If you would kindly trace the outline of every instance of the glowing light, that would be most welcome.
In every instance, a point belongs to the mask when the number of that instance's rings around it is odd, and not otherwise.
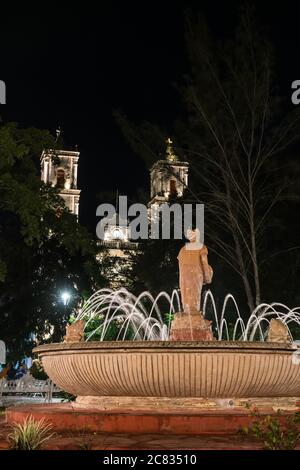
[[[71,294],[69,292],[65,291],[63,293],[62,291],[61,297],[63,302],[65,306],[67,305],[71,297]]]

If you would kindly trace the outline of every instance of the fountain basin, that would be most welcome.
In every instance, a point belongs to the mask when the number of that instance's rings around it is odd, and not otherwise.
[[[204,342],[132,341],[113,342],[92,342],[62,343],[41,345],[34,349],[41,359],[46,372],[56,385],[68,392],[81,397],[97,397],[101,396],[122,397],[217,398],[270,397],[300,397],[300,361],[294,361],[297,347],[290,344],[255,342],[214,341]]]

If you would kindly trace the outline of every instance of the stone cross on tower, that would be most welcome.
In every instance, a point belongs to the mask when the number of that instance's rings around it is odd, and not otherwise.
[[[172,146],[173,142],[169,137],[166,141],[167,145],[166,154],[166,159],[171,162],[175,162],[179,160],[178,159],[174,152],[174,150]]]

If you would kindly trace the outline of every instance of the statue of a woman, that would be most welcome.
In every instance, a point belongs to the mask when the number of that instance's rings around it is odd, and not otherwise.
[[[210,284],[212,280],[213,272],[212,268],[208,263],[207,257],[208,253],[207,247],[199,242],[200,236],[199,229],[194,230],[188,230],[186,236],[189,241],[180,251],[178,256],[179,266],[179,281],[183,308],[183,312],[190,313],[200,310],[201,291],[202,291],[203,284]]]

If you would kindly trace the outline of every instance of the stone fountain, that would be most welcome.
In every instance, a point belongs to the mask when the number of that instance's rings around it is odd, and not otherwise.
[[[201,287],[212,282],[213,269],[208,265],[208,249],[196,242],[197,234],[190,230],[188,236],[190,243],[184,246],[178,254],[182,308],[176,311],[168,333],[163,322],[154,316],[155,305],[148,316],[136,309],[138,300],[129,311],[126,306],[131,305],[129,294],[124,295],[124,302],[116,308],[108,323],[118,318],[123,324],[126,334],[129,318],[135,334],[133,340],[109,341],[105,341],[104,333],[100,341],[84,341],[84,313],[80,314],[76,322],[68,328],[64,343],[40,345],[34,350],[39,356],[47,373],[54,383],[66,391],[77,396],[76,402],[69,406],[76,415],[72,425],[78,425],[80,410],[84,413],[93,412],[92,428],[106,429],[102,421],[104,414],[109,416],[109,423],[114,422],[113,432],[135,428],[137,433],[140,428],[144,432],[179,432],[193,433],[194,426],[203,426],[203,413],[211,410],[210,420],[216,412],[220,420],[214,421],[217,430],[226,424],[220,422],[221,415],[226,417],[230,410],[240,408],[239,412],[244,419],[245,411],[242,407],[249,402],[268,408],[297,408],[300,395],[300,369],[297,345],[292,341],[287,324],[290,319],[295,317],[295,311],[284,316],[286,323],[277,318],[270,320],[267,341],[247,341],[247,333],[254,323],[253,314],[239,341],[215,340],[211,322],[206,319],[200,309]],[[103,297],[96,295],[88,305],[91,318],[103,302]],[[113,305],[115,297],[111,296],[108,304]],[[126,314],[120,319],[121,306]],[[96,420],[95,413],[103,417]],[[15,413],[13,419],[18,420]]]
[[[300,370],[297,360],[293,360],[297,347],[293,345],[288,334],[271,338],[274,325],[269,334],[270,341],[263,342],[253,341],[216,341],[213,336],[211,322],[205,319],[200,309],[201,287],[212,282],[213,271],[208,262],[208,251],[206,247],[197,242],[197,232],[189,230],[187,235],[190,242],[181,249],[178,256],[180,277],[180,288],[183,310],[175,314],[170,330],[169,341],[83,341],[84,320],[79,320],[69,327],[64,343],[39,346],[33,351],[39,354],[48,375],[61,388],[77,396],[77,403],[97,402],[95,397],[143,397],[144,403],[147,397],[182,398],[226,398],[230,399],[256,397],[288,397],[300,396]],[[288,330],[281,320],[271,320],[277,324],[277,329]]]

